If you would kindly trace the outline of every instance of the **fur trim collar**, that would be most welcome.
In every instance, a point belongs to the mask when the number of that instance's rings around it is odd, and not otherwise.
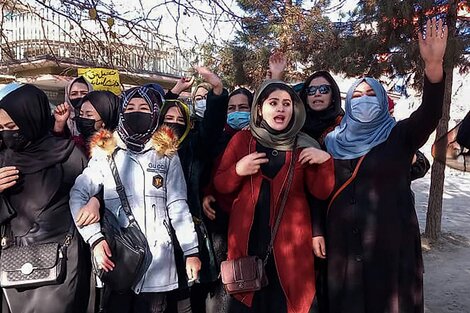
[[[154,149],[159,155],[170,157],[176,153],[178,149],[178,138],[172,129],[166,125],[162,125],[153,135],[150,141],[146,145],[142,152],[146,152],[150,149]],[[126,144],[122,141],[117,132],[113,133],[105,129],[101,129],[90,139],[90,149],[92,157],[99,155],[111,155],[118,147],[124,150],[127,150]]]

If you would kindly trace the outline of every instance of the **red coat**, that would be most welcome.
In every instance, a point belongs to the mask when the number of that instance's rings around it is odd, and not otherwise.
[[[306,199],[305,186],[316,197],[320,199],[326,199],[334,188],[334,170],[333,159],[331,158],[320,165],[306,166],[296,162],[294,176],[284,212],[274,244],[274,257],[281,285],[287,300],[288,313],[308,313],[315,295],[314,255],[312,248],[312,231],[310,209]],[[249,131],[239,131],[228,144],[214,178],[215,187],[220,193],[227,194],[236,193],[238,197],[234,200],[230,213],[228,236],[228,259],[234,259],[248,255],[249,238],[262,180],[261,170],[256,175],[241,177],[236,174],[236,163],[245,156],[256,151],[256,141]],[[288,151],[286,155],[286,162],[272,182],[272,204],[278,202],[281,188],[286,178],[292,152]],[[238,300],[249,306],[252,302],[254,293],[236,295]]]

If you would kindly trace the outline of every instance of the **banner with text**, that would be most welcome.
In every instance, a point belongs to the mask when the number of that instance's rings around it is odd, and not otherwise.
[[[89,82],[93,85],[94,90],[107,90],[112,92],[117,95],[121,95],[121,86],[120,81],[119,74],[118,70],[109,69],[103,68],[78,68],[78,76],[82,76]]]

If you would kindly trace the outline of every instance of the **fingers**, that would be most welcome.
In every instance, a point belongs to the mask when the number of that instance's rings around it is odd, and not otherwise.
[[[76,225],[80,227],[81,227],[85,224],[83,224],[85,219],[87,218],[84,216],[84,212],[85,212],[83,208],[79,211],[77,218],[76,219]]]
[[[0,174],[5,172],[12,171],[16,170],[16,167],[14,166],[7,166],[0,168]]]
[[[203,199],[203,211],[206,216],[211,220],[214,220],[216,217],[216,212],[211,206],[211,202],[215,202],[215,198],[211,195],[207,196]]]
[[[319,236],[320,237],[316,237],[312,238],[312,242],[314,254],[319,258],[325,259],[326,257],[326,255],[325,242],[323,237]]]
[[[94,252],[94,256],[97,264],[99,268],[104,270],[105,272],[111,271],[114,269],[115,265],[110,258],[111,256],[111,251],[109,247],[109,246],[105,240],[103,240],[95,247]]]
[[[15,170],[4,171],[0,176],[0,185],[9,185],[9,187],[11,183],[15,184],[17,179],[18,181],[19,177],[19,174],[18,176],[19,171]],[[5,189],[8,187],[4,186],[4,190]]]

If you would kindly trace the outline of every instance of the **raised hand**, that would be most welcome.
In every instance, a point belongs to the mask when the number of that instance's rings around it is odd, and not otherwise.
[[[427,20],[426,27],[426,33],[425,37],[420,30],[419,34],[419,46],[420,54],[425,64],[425,73],[430,82],[435,83],[440,82],[443,77],[443,59],[446,51],[448,32],[448,27],[443,24],[443,20],[442,18],[437,21],[435,17]]]
[[[287,65],[287,59],[283,53],[281,52],[275,52],[270,56],[269,61],[269,70],[271,74],[271,79],[273,79],[282,80],[284,71]]]
[[[314,254],[319,258],[325,259],[326,257],[326,247],[325,240],[323,236],[312,237],[312,243]]]
[[[193,85],[195,78],[193,77],[181,77],[177,82],[173,88],[171,90],[172,93],[178,95],[183,91],[189,89]]]
[[[55,124],[54,125],[54,131],[57,132],[62,132],[71,113],[71,109],[70,105],[66,103],[62,103],[55,108],[54,113]]]
[[[222,81],[216,74],[211,71],[206,67],[195,67],[195,70],[201,75],[205,82],[206,82],[212,85],[213,89],[213,93],[216,95],[221,95],[223,91],[223,85]]]
[[[248,155],[247,155],[238,161],[236,165],[236,173],[240,176],[246,176],[256,174],[259,170],[262,164],[270,162],[269,161],[268,157],[267,159],[265,153],[264,153],[255,152]]]

